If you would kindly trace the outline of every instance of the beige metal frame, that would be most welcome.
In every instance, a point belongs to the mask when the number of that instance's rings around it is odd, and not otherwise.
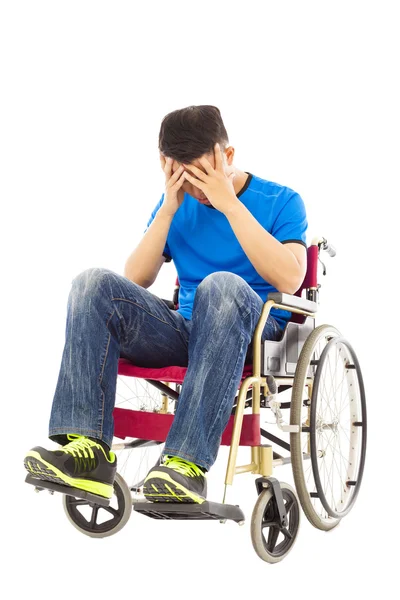
[[[249,472],[267,477],[272,475],[274,467],[272,445],[251,446],[251,461],[248,465],[236,466],[236,463],[245,405],[247,391],[251,385],[253,386],[252,401],[252,414],[260,414],[260,388],[263,387],[263,392],[266,396],[269,391],[266,377],[261,376],[261,339],[271,308],[277,308],[315,318],[315,313],[292,307],[269,300],[264,304],[263,309],[255,330],[253,341],[253,374],[242,381],[240,389],[235,413],[232,437],[225,480],[223,503],[225,503],[228,485],[232,485],[234,474]],[[284,385],[293,384],[294,377],[282,377],[274,379],[277,385]],[[308,390],[311,392],[312,380],[307,379]]]
[[[225,480],[223,503],[225,503],[228,485],[232,485],[234,474],[249,472],[267,477],[272,475],[274,466],[284,465],[282,459],[273,460],[272,445],[251,446],[251,462],[246,465],[236,466],[237,456],[243,419],[247,390],[253,385],[252,414],[260,414],[260,388],[263,387],[264,397],[269,393],[269,389],[266,377],[261,376],[261,339],[271,308],[276,308],[315,318],[315,313],[296,308],[270,300],[265,303],[253,337],[253,375],[243,380],[240,389],[236,408],[230,449]],[[294,377],[280,377],[275,379],[276,386],[293,384]],[[310,243],[319,247],[326,240],[320,236],[315,236]],[[168,397],[163,393],[163,403],[160,412],[168,413]],[[306,378],[306,383],[309,397],[311,401],[313,378]],[[307,422],[309,422],[310,410],[309,405]],[[317,290],[319,288],[308,288]]]

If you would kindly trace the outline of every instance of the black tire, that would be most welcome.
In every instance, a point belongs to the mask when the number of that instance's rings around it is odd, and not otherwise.
[[[365,393],[359,364],[353,349],[336,328],[329,325],[321,325],[312,332],[303,346],[297,366],[293,385],[291,405],[291,425],[298,425],[303,428],[300,432],[290,434],[291,455],[293,472],[296,488],[303,510],[311,524],[320,530],[328,531],[337,526],[353,505],[361,483],[366,451],[366,414]],[[343,454],[340,444],[341,430],[345,431],[339,420],[335,418],[336,393],[332,394],[333,400],[321,383],[321,375],[327,366],[327,358],[335,348],[340,348],[342,355],[338,355],[336,367],[330,369],[332,379],[336,381],[337,369],[343,369],[344,389],[349,389],[349,422],[348,451]],[[324,458],[336,449],[335,435],[339,440],[339,461],[333,459],[329,477],[333,478],[340,467],[340,485],[330,482],[329,497],[323,487],[327,480]],[[304,393],[307,377],[312,378],[312,393],[305,408]],[[361,443],[358,448],[353,448],[358,444],[359,422],[363,422]],[[340,417],[347,414],[341,404],[336,416]],[[323,412],[324,401],[328,403],[330,409]],[[304,421],[304,411],[307,411],[307,419]],[[345,475],[342,481],[342,467]],[[330,440],[326,439],[328,435],[332,436]],[[316,413],[321,410],[320,416]]]
[[[84,534],[90,537],[99,538],[111,536],[121,530],[128,521],[132,513],[132,499],[130,491],[124,479],[117,473],[114,482],[114,493],[108,508],[83,499],[77,498],[67,495],[63,495],[63,506],[67,517],[74,527]],[[111,514],[111,519],[99,523],[99,515],[109,516]]]

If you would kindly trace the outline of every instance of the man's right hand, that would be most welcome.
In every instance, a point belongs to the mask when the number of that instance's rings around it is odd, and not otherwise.
[[[165,192],[164,201],[162,205],[163,213],[172,216],[177,212],[184,199],[184,191],[181,189],[182,185],[186,180],[182,164],[172,175],[172,170],[173,158],[166,158],[160,153],[160,163],[165,175]]]

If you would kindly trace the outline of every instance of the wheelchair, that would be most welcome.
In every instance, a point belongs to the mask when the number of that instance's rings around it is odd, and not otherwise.
[[[325,324],[314,327],[321,285],[317,282],[318,262],[326,269],[319,255],[324,249],[332,258],[337,253],[324,237],[314,238],[307,250],[307,271],[302,285],[294,295],[276,292],[269,294],[253,336],[253,363],[244,365],[240,386],[233,403],[231,416],[222,436],[221,445],[230,446],[222,503],[207,501],[201,504],[175,503],[151,503],[144,498],[141,487],[150,468],[160,464],[163,446],[173,419],[187,367],[142,368],[125,359],[119,359],[116,401],[114,412],[114,438],[125,441],[113,443],[112,449],[117,455],[117,471],[112,499],[101,498],[84,491],[36,479],[28,474],[25,481],[34,485],[36,490],[62,491],[65,513],[72,524],[81,532],[91,537],[104,537],[114,534],[124,527],[133,511],[155,519],[213,519],[225,524],[228,519],[244,525],[245,517],[240,507],[226,502],[227,491],[235,475],[248,472],[257,475],[255,482],[257,498],[251,519],[251,540],[257,556],[269,563],[279,562],[291,551],[299,530],[301,507],[310,523],[322,531],[333,530],[353,507],[361,486],[366,453],[367,421],[365,392],[359,362],[352,347],[335,327]],[[291,316],[279,341],[260,339],[272,307],[290,311]],[[295,488],[272,477],[273,468],[291,463]],[[271,415],[279,431],[290,435],[290,442],[266,430],[260,421],[261,409]],[[236,465],[239,446],[250,446],[250,463],[243,465]],[[177,277],[172,301],[163,299],[172,310],[178,309],[179,281]],[[290,392],[290,401],[283,401],[285,391]],[[284,417],[285,411],[289,411],[289,424]]]

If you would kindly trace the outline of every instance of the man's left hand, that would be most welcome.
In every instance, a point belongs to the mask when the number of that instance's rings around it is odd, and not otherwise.
[[[205,194],[212,205],[222,213],[228,212],[239,200],[237,199],[233,184],[234,172],[228,173],[225,172],[222,154],[219,144],[214,145],[215,166],[215,170],[211,165],[209,161],[204,157],[198,158],[207,173],[205,173],[198,168],[192,165],[182,165],[187,169],[194,173],[194,176],[185,171],[185,178],[191,183],[197,187]]]

